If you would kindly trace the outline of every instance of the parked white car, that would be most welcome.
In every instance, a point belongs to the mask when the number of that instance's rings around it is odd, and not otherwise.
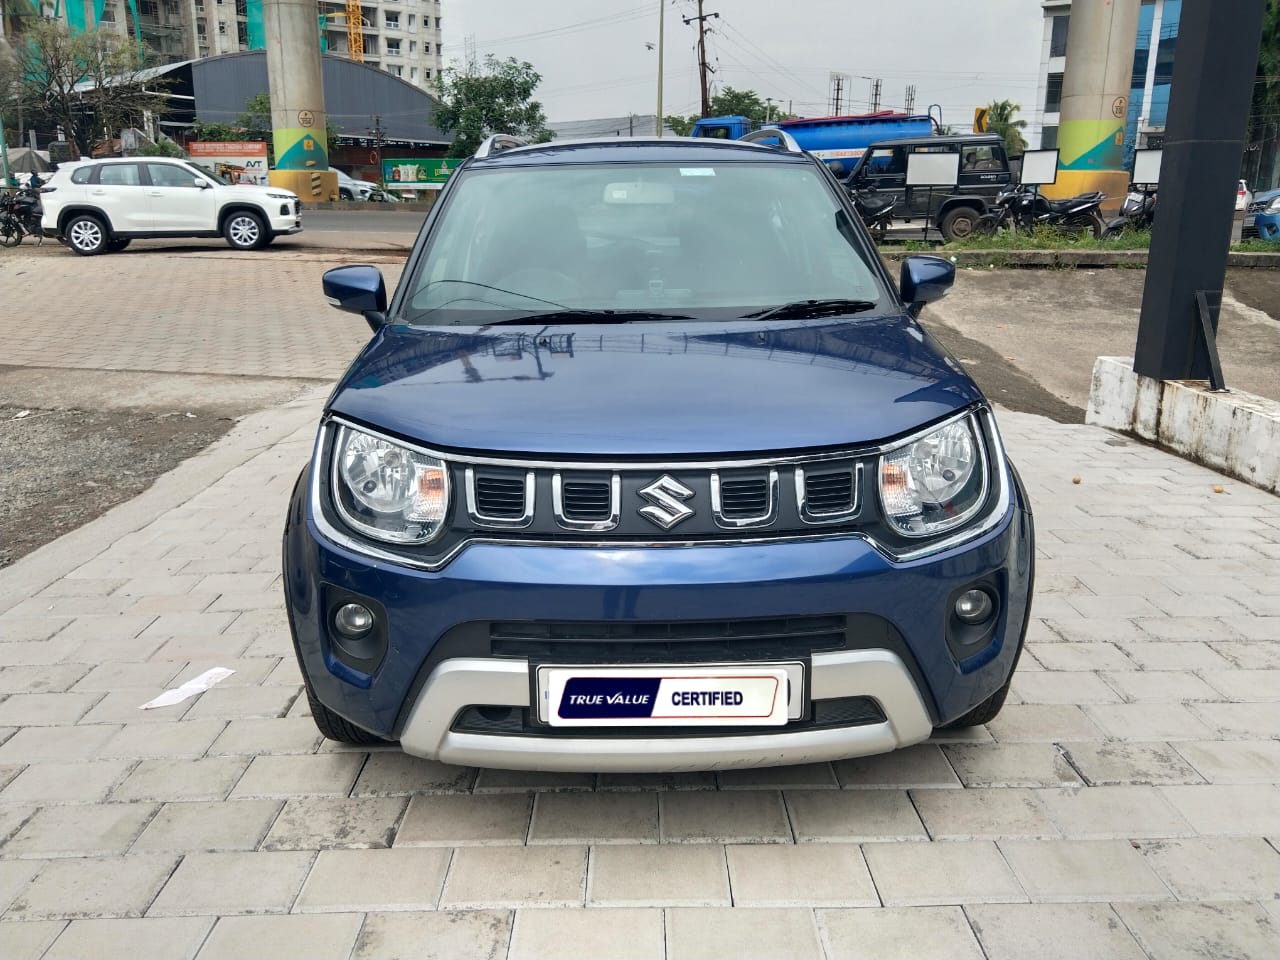
[[[106,159],[62,165],[42,189],[43,233],[63,239],[74,253],[86,256],[123,250],[134,238],[223,237],[234,249],[249,250],[267,246],[276,236],[302,231],[300,200],[295,193],[275,187],[233,185],[182,159],[145,157]]]
[[[1238,180],[1238,187],[1235,211],[1245,211],[1251,202],[1253,197],[1252,193],[1249,189],[1246,180]]]
[[[367,201],[378,185],[371,182],[355,179],[338,168],[330,167],[330,171],[337,174],[339,186],[339,196],[341,200],[348,200]]]

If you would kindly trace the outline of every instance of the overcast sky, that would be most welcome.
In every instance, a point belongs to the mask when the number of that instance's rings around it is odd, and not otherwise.
[[[748,89],[791,106],[799,115],[827,115],[830,73],[850,74],[852,102],[841,112],[863,112],[869,107],[870,77],[882,78],[881,108],[903,108],[907,84],[916,84],[916,110],[941,103],[945,123],[969,124],[973,108],[999,98],[1022,103],[1024,119],[1032,120],[1044,18],[1037,0],[705,0],[705,10],[722,14],[709,22],[708,59],[716,69],[714,83]],[[445,63],[463,58],[465,40],[473,37],[477,55],[514,56],[531,62],[544,78],[537,94],[553,122],[655,112],[657,55],[645,45],[657,41],[659,0],[558,0],[536,4],[521,0],[454,0],[443,4]],[[680,21],[696,12],[696,0],[666,0],[666,28],[664,114],[698,112],[699,98],[694,28]]]

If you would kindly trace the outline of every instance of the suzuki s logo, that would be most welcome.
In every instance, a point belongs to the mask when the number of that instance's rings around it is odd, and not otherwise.
[[[693,515],[695,511],[681,502],[693,498],[694,492],[680,482],[668,475],[664,475],[656,481],[640,489],[639,494],[651,504],[639,509],[639,513],[647,519],[663,529],[668,530]]]

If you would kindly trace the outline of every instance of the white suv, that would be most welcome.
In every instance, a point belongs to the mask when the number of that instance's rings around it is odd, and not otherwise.
[[[349,201],[355,200],[362,201],[367,201],[378,185],[372,182],[355,179],[338,168],[330,167],[329,170],[337,175],[338,179],[340,200]]]
[[[300,201],[295,193],[274,187],[230,184],[185,161],[171,158],[136,157],[63,164],[42,189],[43,233],[62,238],[75,253],[86,256],[122,250],[135,238],[200,237],[224,237],[232,248],[246,250],[264,247],[278,235],[302,231]]]

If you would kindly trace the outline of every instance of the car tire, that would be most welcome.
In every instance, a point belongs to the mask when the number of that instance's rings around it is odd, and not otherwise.
[[[949,210],[942,218],[939,225],[939,229],[947,243],[965,239],[972,234],[975,226],[981,215],[980,211],[972,207],[964,206],[958,206]]]
[[[344,186],[339,189],[339,199],[342,201],[352,201],[354,198],[352,191]]]
[[[223,234],[226,241],[234,250],[255,250],[266,244],[267,229],[260,215],[246,210],[237,210],[228,216],[223,227]]]
[[[329,740],[356,745],[367,745],[384,744],[388,741],[353,724],[330,710],[316,698],[308,682],[305,687],[308,702],[314,723],[321,734]]]
[[[113,253],[120,252],[127,248],[131,242],[131,238],[119,238],[108,241],[107,248],[107,252]]]
[[[68,247],[79,256],[90,256],[100,254],[108,249],[108,232],[102,220],[95,216],[83,214],[72,217],[65,226],[64,233]]]

